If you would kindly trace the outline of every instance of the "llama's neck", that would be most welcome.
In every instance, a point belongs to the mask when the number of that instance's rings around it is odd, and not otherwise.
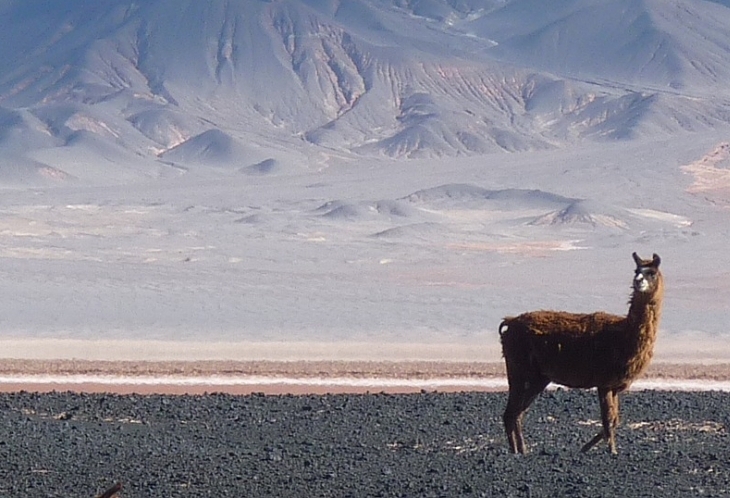
[[[660,288],[658,291],[648,295],[635,291],[632,296],[628,313],[627,320],[630,330],[637,335],[637,339],[642,342],[648,341],[653,342],[657,332],[659,323],[661,317],[663,292]]]
[[[627,356],[626,370],[624,374],[625,380],[629,382],[639,376],[647,369],[652,357],[661,315],[662,301],[662,289],[661,284],[657,291],[649,296],[635,291],[632,296],[626,322],[627,328],[623,331],[626,335]]]

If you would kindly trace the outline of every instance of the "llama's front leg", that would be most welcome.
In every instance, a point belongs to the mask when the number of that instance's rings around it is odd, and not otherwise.
[[[615,429],[618,424],[618,394],[613,390],[605,388],[599,388],[598,393],[602,422],[603,430],[582,447],[582,452],[586,452],[601,441],[605,439],[608,443],[609,451],[613,454],[617,454],[615,439]]]
[[[619,421],[619,412],[618,393],[614,390],[610,390],[607,395],[608,407],[607,413],[603,422],[604,428],[607,432],[608,436],[608,442],[609,452],[613,454],[617,454],[617,451],[615,438],[615,434]]]

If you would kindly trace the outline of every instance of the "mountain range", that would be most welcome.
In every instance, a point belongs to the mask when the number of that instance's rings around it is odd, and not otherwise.
[[[535,0],[209,0],[7,0],[0,2],[0,183],[5,185],[118,184],[197,171],[237,171],[256,174],[276,174],[362,158],[441,158],[564,148],[583,143],[623,141],[713,130],[730,125],[730,1],[602,0],[557,0],[548,4]]]

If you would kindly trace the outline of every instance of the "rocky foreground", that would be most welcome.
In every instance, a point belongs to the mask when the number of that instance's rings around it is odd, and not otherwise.
[[[95,497],[119,481],[124,487],[115,497],[357,497],[394,496],[427,497],[658,496],[721,496],[730,494],[730,393],[632,392],[622,397],[622,423],[618,434],[619,456],[610,456],[603,445],[584,455],[578,449],[598,431],[599,408],[594,392],[557,390],[544,393],[534,404],[526,420],[526,436],[532,452],[526,456],[509,455],[500,419],[507,394],[493,393],[240,396],[216,394],[198,396],[0,393],[0,497]]]

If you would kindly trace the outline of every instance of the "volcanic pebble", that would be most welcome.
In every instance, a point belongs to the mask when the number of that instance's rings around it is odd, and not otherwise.
[[[599,430],[599,410],[595,394],[587,391],[557,390],[545,392],[532,406],[525,421],[525,434],[531,453],[520,457],[509,454],[500,418],[506,401],[506,393],[448,393],[282,396],[209,394],[198,396],[9,393],[0,395],[0,497],[95,497],[119,481],[124,487],[117,497],[411,497],[498,496],[515,497],[570,496],[612,497],[721,496],[730,494],[730,441],[728,434],[730,395],[726,393],[630,392],[621,397],[622,422],[618,430],[619,455],[611,456],[602,444],[585,455],[578,449]]]

